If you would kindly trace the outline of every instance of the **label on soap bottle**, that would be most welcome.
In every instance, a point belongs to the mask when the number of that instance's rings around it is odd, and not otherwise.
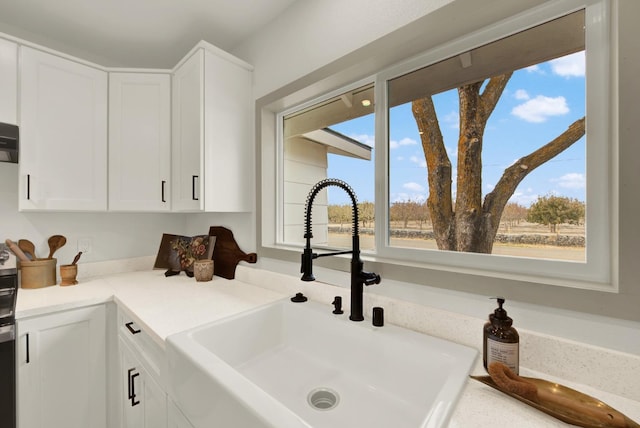
[[[487,367],[493,362],[501,362],[511,369],[515,374],[519,374],[519,343],[507,343],[501,342],[488,338],[487,341]]]

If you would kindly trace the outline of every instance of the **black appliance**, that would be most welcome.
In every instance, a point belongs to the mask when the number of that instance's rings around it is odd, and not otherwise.
[[[18,163],[19,133],[19,129],[17,125],[8,124],[0,122],[0,162],[5,162]]]
[[[16,428],[16,372],[15,349],[15,307],[17,295],[17,273],[15,257],[4,244],[0,244],[0,413],[1,417],[0,424],[3,428]]]

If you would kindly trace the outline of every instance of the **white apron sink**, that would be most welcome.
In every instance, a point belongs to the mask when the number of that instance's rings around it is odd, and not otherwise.
[[[275,427],[279,428],[300,427],[334,428],[349,427],[412,428],[445,426],[461,393],[477,355],[474,349],[391,325],[372,327],[370,320],[350,322],[347,314],[333,316],[331,304],[321,305],[315,302],[295,303],[284,300],[168,337],[167,344],[171,396],[196,428],[230,427],[239,428]]]

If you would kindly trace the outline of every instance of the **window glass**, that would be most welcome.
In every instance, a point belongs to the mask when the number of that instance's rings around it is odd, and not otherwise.
[[[283,177],[284,187],[283,210],[283,240],[287,243],[304,243],[304,219],[306,198],[313,185],[325,178],[336,178],[346,182],[353,188],[358,198],[361,241],[361,250],[371,250],[375,249],[373,208],[374,204],[374,113],[373,85],[369,84],[323,100],[284,116],[283,123]],[[341,188],[330,187],[321,191],[313,202],[313,246],[325,246],[333,248],[350,248],[352,213],[350,198]]]
[[[389,200],[388,239],[390,247],[431,249],[582,262],[586,260],[586,106],[584,11],[579,11],[411,72],[388,81],[388,136]]]

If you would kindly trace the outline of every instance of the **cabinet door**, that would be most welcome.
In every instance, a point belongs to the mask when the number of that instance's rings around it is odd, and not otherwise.
[[[17,124],[17,44],[8,40],[0,39],[0,122]]]
[[[166,394],[140,362],[140,358],[120,338],[119,343],[121,367],[121,377],[122,381],[121,388],[123,399],[123,415],[122,428],[167,428],[167,413]]]
[[[17,327],[18,422],[18,428],[50,428],[54,427],[75,428],[106,428],[106,363],[105,310],[104,306],[96,306],[23,320],[18,320]]]
[[[26,47],[20,47],[20,121],[21,129],[19,210],[98,211],[104,211],[107,207],[107,72],[60,57]]]
[[[205,51],[205,130],[204,161],[205,169],[204,192],[205,212],[247,212],[252,210],[254,191],[253,158],[254,158],[252,118],[252,71],[245,67],[209,51]]]
[[[170,124],[171,118],[170,91],[171,83],[169,74],[123,73],[110,73],[109,78],[109,211],[170,211],[169,188],[171,145]]]
[[[173,73],[172,88],[172,210],[177,211],[199,211],[204,209],[204,201],[201,197],[204,183],[202,154],[204,141],[203,117],[204,101],[204,83],[203,79],[204,63],[203,50],[199,49]]]

